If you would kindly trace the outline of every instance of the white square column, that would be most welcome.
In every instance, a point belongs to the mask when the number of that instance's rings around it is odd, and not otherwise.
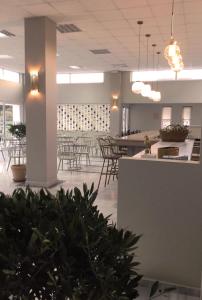
[[[25,19],[25,94],[26,116],[27,138],[27,183],[31,186],[38,186],[49,187],[57,183],[57,152],[56,145],[57,123],[57,110],[56,101],[57,97],[56,88],[57,90],[56,81],[56,24],[46,17],[35,17]],[[30,73],[34,73],[38,74],[38,92],[32,94],[31,90],[32,88]]]

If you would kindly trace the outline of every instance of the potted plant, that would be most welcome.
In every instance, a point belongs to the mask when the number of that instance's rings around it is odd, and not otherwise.
[[[138,264],[135,260],[134,250],[140,237],[132,232],[119,229],[100,213],[97,207],[94,203],[97,193],[92,185],[89,190],[85,183],[81,192],[77,187],[72,191],[59,190],[55,196],[45,189],[35,192],[29,188],[15,190],[12,196],[7,196],[1,193],[0,197],[0,299],[15,299],[74,300],[97,300],[116,299],[132,300],[138,296],[137,287],[141,278],[136,269]]]
[[[22,151],[21,147],[22,141],[25,137],[26,135],[26,125],[22,123],[18,124],[11,124],[8,129],[12,136],[17,139],[18,143],[18,145],[16,149],[12,149],[15,151],[15,155],[17,156],[17,161],[18,163],[11,166],[11,168],[13,176],[13,180],[17,182],[20,182],[25,181],[26,177],[26,168],[25,164],[21,164],[21,155]]]
[[[171,142],[184,142],[187,137],[189,133],[189,130],[187,126],[176,124],[172,124],[174,125],[170,125],[160,130],[160,139],[161,137],[162,141]]]

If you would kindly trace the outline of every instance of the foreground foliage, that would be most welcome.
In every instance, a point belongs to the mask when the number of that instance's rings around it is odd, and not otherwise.
[[[94,202],[98,193],[93,190],[93,184],[90,189],[84,184],[82,193],[77,187],[71,192],[60,189],[55,196],[46,190],[41,190],[37,193],[28,188],[24,191],[23,189],[16,189],[12,196],[7,196],[2,193],[0,195],[0,300],[6,299],[13,294],[15,299],[52,299],[62,300],[66,299],[83,300],[114,299],[119,300],[135,299],[138,295],[136,288],[141,277],[135,270],[138,263],[134,261],[134,253],[139,237],[131,232],[117,229],[115,225],[109,223],[109,218],[102,216]]]

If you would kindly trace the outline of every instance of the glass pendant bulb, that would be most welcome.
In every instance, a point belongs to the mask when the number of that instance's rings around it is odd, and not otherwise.
[[[136,94],[141,94],[142,91],[144,87],[144,83],[139,81],[137,81],[133,83],[132,86],[132,92]]]
[[[157,102],[161,101],[161,93],[157,91],[152,91],[152,100],[155,102]]]
[[[174,1],[176,0],[172,0],[172,6],[171,25],[171,37],[169,45],[165,48],[164,53],[164,55],[169,65],[173,71],[177,72],[181,71],[184,67],[184,65],[182,59],[180,48],[176,40],[174,39],[173,34],[173,30],[174,12]]]
[[[144,84],[144,86],[141,92],[141,95],[144,97],[149,97],[151,93],[151,85],[149,84]]]

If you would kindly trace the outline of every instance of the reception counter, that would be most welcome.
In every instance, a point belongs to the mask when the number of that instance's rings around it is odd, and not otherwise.
[[[119,168],[118,201],[118,226],[129,229],[138,234],[142,234],[137,252],[138,259],[141,264],[140,271],[145,277],[184,286],[199,288],[201,283],[202,257],[202,244],[201,240],[202,224],[202,165],[200,162],[171,160],[165,159],[149,159],[141,158],[141,153],[132,157],[128,157],[120,159]],[[178,145],[180,150],[180,154],[190,155],[193,145],[191,141],[187,141],[184,145]],[[157,147],[162,145],[161,143],[152,146],[152,152],[156,152]]]
[[[145,146],[144,142],[146,134],[148,136],[152,144],[157,143],[155,142],[159,141],[159,131],[155,130],[150,130],[152,131],[146,131],[139,133],[126,136],[118,138],[116,138],[116,141],[119,146],[126,147],[128,148],[128,155],[131,156],[132,156],[138,153],[144,149],[145,147]]]
[[[170,147],[179,148],[179,156],[183,156],[187,157],[187,160],[191,160],[194,143],[194,140],[187,140],[184,142],[179,142],[181,143],[173,142],[164,142],[160,141],[152,145],[151,150],[151,154],[154,155],[158,160],[158,150],[159,148]],[[145,152],[144,150],[133,156],[134,159],[155,159],[153,158],[145,158],[144,156],[144,152]]]

